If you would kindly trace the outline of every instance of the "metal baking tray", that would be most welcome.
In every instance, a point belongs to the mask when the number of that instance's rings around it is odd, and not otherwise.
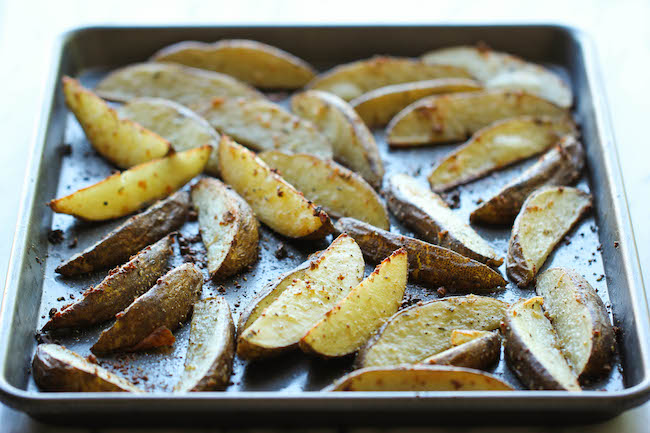
[[[37,140],[33,147],[0,315],[0,398],[8,404],[38,418],[55,422],[80,422],[105,413],[121,413],[107,422],[124,424],[196,420],[212,423],[386,423],[458,422],[458,414],[490,412],[490,419],[526,420],[529,415],[545,413],[562,414],[561,420],[599,419],[608,418],[647,400],[650,393],[648,345],[648,310],[616,152],[593,49],[584,34],[572,28],[547,25],[480,26],[366,26],[101,27],[76,29],[64,35],[57,44],[57,60],[49,75]],[[103,277],[103,272],[70,280],[55,275],[54,269],[61,260],[86,247],[118,223],[92,224],[79,222],[66,215],[54,215],[44,203],[103,178],[113,169],[94,154],[74,118],[65,107],[60,87],[61,75],[77,76],[89,87],[112,68],[144,60],[161,47],[182,40],[217,40],[223,38],[249,38],[275,45],[301,57],[321,70],[342,63],[379,54],[415,56],[434,48],[483,41],[496,49],[507,51],[555,69],[570,82],[576,96],[575,115],[581,126],[589,166],[578,186],[594,194],[595,211],[578,225],[547,262],[547,266],[561,265],[576,268],[591,282],[609,307],[617,330],[617,363],[610,376],[579,393],[541,391],[481,392],[322,393],[317,391],[351,368],[352,358],[324,362],[295,352],[267,361],[246,364],[237,359],[231,385],[226,392],[177,395],[168,392],[182,368],[189,326],[178,331],[175,348],[101,360],[104,367],[120,370],[152,393],[141,396],[99,393],[39,393],[28,370],[37,342],[34,334],[42,326],[50,308],[58,308]],[[224,290],[235,317],[268,280],[303,261],[307,255],[328,243],[290,242],[263,228],[259,263],[248,273],[220,283],[206,283],[202,294],[209,296]],[[388,173],[407,172],[423,179],[432,163],[453,146],[389,151],[379,130],[376,134]],[[528,162],[460,188],[460,214],[466,217],[479,199],[485,197],[532,162]],[[55,336],[60,342],[85,356],[104,325],[87,330]],[[505,257],[509,230],[476,228]],[[436,298],[436,289],[409,285],[407,297],[411,302]],[[509,301],[533,295],[510,284],[506,290],[491,295]],[[502,361],[493,371],[514,385],[519,384]],[[56,245],[47,241],[51,229],[62,229],[66,241]],[[187,223],[182,232],[189,238],[198,233],[196,223]],[[278,261],[274,253],[284,243],[288,257]],[[410,233],[392,219],[393,231]],[[200,242],[191,245],[199,258],[202,254]],[[62,151],[70,144],[72,153]]]

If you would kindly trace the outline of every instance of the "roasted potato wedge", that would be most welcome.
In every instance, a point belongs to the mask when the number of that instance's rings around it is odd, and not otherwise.
[[[256,151],[273,150],[281,150],[294,153],[308,153],[327,159],[332,158],[332,146],[328,139],[316,129],[312,123],[290,113],[279,105],[267,100],[248,98],[240,98],[228,99],[218,98],[207,104],[202,104],[192,107],[218,131],[231,137],[238,142]]]
[[[311,263],[309,270],[305,271],[303,279],[296,279],[284,290],[238,338],[237,354],[244,359],[252,359],[274,355],[295,347],[306,333],[316,325],[323,317],[328,312],[356,286],[362,281],[365,266],[361,251],[353,239],[346,235],[340,235],[318,258]]]
[[[69,77],[63,77],[63,90],[66,103],[81,125],[90,143],[97,152],[112,163],[121,168],[128,168],[158,158],[163,158],[172,148],[169,142],[156,133],[131,120],[120,118],[117,112],[98,96],[86,89],[76,80]]]
[[[32,364],[32,374],[37,385],[42,391],[61,392],[134,392],[138,393],[143,391],[127,380],[112,373],[102,367],[88,361],[74,352],[58,344],[42,344],[37,347]]]
[[[394,57],[377,56],[372,58],[337,66],[330,70],[317,76],[308,84],[308,88],[330,92],[348,101],[358,97],[372,90],[390,85],[418,81],[440,78],[471,78],[470,74],[464,69],[445,65],[428,65],[417,59]]]
[[[50,201],[49,205],[54,212],[69,214],[82,219],[98,221],[116,218],[127,215],[156,200],[167,196],[184,185],[197,175],[202,172],[210,156],[211,147],[207,145],[201,147],[173,154],[167,157],[142,164],[120,173],[116,173],[97,183],[61,198]]]
[[[584,164],[585,156],[582,144],[572,135],[567,135],[560,140],[555,147],[547,152],[533,165],[506,185],[497,193],[489,199],[485,201],[470,214],[470,222],[475,223],[500,224],[510,224],[515,219],[527,197],[536,189],[543,186],[555,186],[570,185],[580,177]]]
[[[533,116],[568,117],[568,111],[542,98],[523,92],[492,90],[431,96],[421,99],[406,107],[392,119],[387,127],[387,140],[392,147],[425,145],[435,143],[465,140],[472,134],[494,122],[508,118],[527,115]]]
[[[108,276],[97,285],[86,290],[80,299],[53,315],[43,328],[43,330],[83,327],[109,320],[132,303],[139,296],[149,290],[160,276],[164,274],[168,259],[172,252],[173,235],[169,235],[150,246],[145,248],[126,263],[110,272]]]
[[[178,63],[188,66],[227,74],[254,86],[269,89],[293,89],[302,87],[310,81],[315,75],[314,69],[307,63],[301,59],[281,49],[259,42],[251,40],[236,40],[232,39],[209,43],[190,41],[180,42],[164,48],[159,51],[152,57],[152,61]]]
[[[223,180],[248,202],[261,222],[282,235],[293,238],[306,238],[315,239],[324,237],[333,230],[329,217],[325,212],[318,209],[290,184],[268,166],[252,152],[225,136],[221,140],[219,150],[219,170]]]
[[[509,243],[507,262],[507,273],[518,286],[525,287],[531,282],[557,244],[584,215],[591,208],[592,200],[590,195],[578,189],[569,187],[545,187],[537,190],[528,197],[514,223]]]
[[[397,218],[415,231],[425,240],[437,245],[450,249],[475,260],[497,268],[503,263],[503,259],[499,257],[487,241],[482,238],[467,224],[459,218],[439,196],[419,184],[417,180],[405,174],[398,174],[390,177],[386,190],[388,206]]]
[[[375,188],[381,187],[384,170],[383,165],[376,142],[372,133],[349,104],[334,94],[315,90],[310,90],[294,95],[291,99],[291,108],[295,114],[312,122],[318,129],[329,140],[333,147],[334,158],[346,166],[357,172]]]
[[[427,366],[420,365],[414,366],[407,366],[365,368],[354,371],[344,376],[325,389],[324,391],[413,391],[509,391],[514,390],[511,386],[496,377],[481,371],[457,367]]]
[[[187,192],[179,191],[169,197],[154,204],[144,211],[128,219],[122,224],[105,236],[99,241],[64,262],[56,268],[56,272],[65,276],[71,276],[105,269],[126,262],[131,256],[147,246],[157,241],[169,233],[179,228],[186,220],[190,204],[190,197]]]
[[[278,151],[270,151],[259,154],[259,158],[263,160],[271,168],[279,171],[282,177],[304,194],[306,198],[323,207],[328,214],[334,217],[352,217],[383,229],[389,229],[390,223],[387,210],[382,201],[370,185],[357,174],[330,160],[324,160],[308,154],[290,154]]]
[[[451,345],[455,347],[466,343],[478,338],[482,337],[491,333],[491,331],[469,330],[453,330],[450,337]]]
[[[186,263],[175,268],[159,279],[151,289],[139,297],[125,310],[116,315],[117,320],[111,327],[102,332],[97,342],[91,347],[91,351],[96,354],[101,354],[119,351],[138,351],[173,344],[175,340],[171,332],[179,327],[187,318],[191,311],[193,305],[199,298],[203,282],[203,275],[194,265]]]
[[[235,330],[231,312],[227,301],[222,296],[199,301],[194,304],[192,317],[190,334],[184,370],[173,391],[203,391],[222,390],[227,387],[230,379],[235,351]]]
[[[124,102],[141,97],[151,97],[168,99],[187,106],[217,98],[240,97],[265,98],[260,92],[228,75],[183,66],[175,64],[157,63],[139,63],[120,68],[110,73],[96,86],[95,91],[104,98],[115,101]]]
[[[451,340],[452,347],[428,358],[421,362],[421,364],[436,365],[448,365],[483,370],[487,369],[496,364],[499,359],[501,351],[501,343],[499,335],[494,332],[484,331],[483,334],[461,344],[454,344],[453,334]]]
[[[543,307],[556,332],[562,352],[581,383],[590,378],[600,376],[611,371],[611,365],[615,342],[614,334],[607,311],[600,297],[588,282],[579,274],[573,270],[564,268],[554,268],[546,271],[538,276],[536,280],[536,290],[538,295],[544,298]]]
[[[401,304],[406,286],[408,275],[408,261],[406,249],[402,248],[392,254],[378,265],[372,274],[351,291],[313,327],[302,338],[299,344],[301,349],[307,353],[312,353],[325,357],[340,357],[357,351],[383,324],[390,317],[397,312]]]
[[[404,309],[393,316],[359,353],[356,362],[358,368],[418,363],[431,356],[451,348],[451,332],[456,329],[494,330],[498,328],[508,306],[505,302],[488,297],[470,295],[462,297],[454,297],[431,301]]]
[[[198,212],[199,227],[202,240],[207,250],[208,270],[212,277],[224,278],[236,274],[256,261],[258,257],[258,222],[251,208],[246,201],[231,189],[216,179],[205,177],[192,186],[191,194],[193,203]]]
[[[218,176],[217,155],[220,136],[207,121],[188,108],[176,102],[160,98],[135,98],[118,108],[117,111],[120,117],[132,120],[165,138],[171,145],[176,152],[192,149],[206,144],[212,146],[212,152],[205,169],[207,173]]]
[[[409,237],[386,231],[351,218],[340,218],[335,225],[336,230],[341,233],[347,233],[354,238],[362,250],[366,258],[375,263],[379,262],[394,251],[402,247],[407,250],[409,262],[409,274],[413,280],[435,288],[442,286],[463,291],[492,291],[499,287],[505,287],[506,282],[501,275],[490,267],[448,249]]]
[[[350,101],[351,105],[369,128],[385,126],[397,113],[412,103],[427,96],[449,93],[477,91],[482,90],[482,86],[476,81],[466,78],[442,78],[436,79],[396,84],[378,88],[370,91]]]
[[[501,326],[501,331],[504,336],[505,357],[509,367],[526,387],[533,390],[556,390],[581,391],[577,378],[559,348],[557,336],[550,321],[545,315],[542,309],[543,299],[538,296],[527,300],[523,299],[512,305],[507,311],[505,319]]]
[[[559,76],[547,69],[509,54],[493,51],[486,47],[476,46],[460,46],[440,49],[428,53],[422,56],[422,60],[426,63],[451,65],[465,69],[484,83],[487,88],[500,88],[512,90],[523,90],[547,99],[559,106],[569,108],[572,104],[573,96],[570,88]]]
[[[437,163],[428,177],[431,188],[435,191],[444,191],[480,178],[492,172],[543,152],[558,142],[562,136],[576,133],[574,123],[567,117],[553,119],[541,117],[523,116],[496,122],[476,132],[470,140]]]

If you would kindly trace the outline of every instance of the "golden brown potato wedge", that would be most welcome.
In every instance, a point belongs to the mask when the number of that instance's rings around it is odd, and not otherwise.
[[[579,274],[573,270],[564,268],[552,268],[539,275],[536,281],[536,290],[538,295],[543,297],[544,301],[543,307],[554,328],[562,351],[570,366],[581,382],[587,379],[600,376],[611,371],[611,365],[615,342],[614,334],[607,311],[600,297],[588,282]]]
[[[455,290],[485,292],[494,290],[499,287],[505,287],[506,282],[498,272],[488,266],[445,248],[441,247],[413,238],[386,231],[351,218],[340,218],[335,225],[336,230],[341,233],[347,233],[354,238],[362,250],[366,258],[373,262],[377,263],[397,249],[404,247],[408,251],[409,267],[409,275],[414,280],[436,289],[442,286]]]
[[[542,98],[523,92],[492,90],[441,95],[427,97],[415,102],[404,109],[393,118],[387,127],[387,140],[391,146],[412,146],[464,140],[470,135],[498,120],[525,115],[536,116],[563,117],[568,116],[568,111]]]
[[[580,391],[581,389],[577,381],[577,377],[560,351],[557,336],[550,321],[542,311],[543,298],[535,297],[527,300],[523,299],[514,304],[508,309],[504,322],[501,326],[501,331],[504,336],[505,358],[510,368],[525,386],[533,390],[557,390]]]
[[[236,274],[256,261],[258,257],[258,222],[251,208],[246,201],[231,189],[217,179],[205,177],[191,187],[192,201],[198,212],[199,228],[202,240],[207,250],[208,270],[212,277],[224,278]]]
[[[302,87],[310,81],[315,75],[314,69],[303,60],[287,52],[276,47],[252,40],[223,40],[213,43],[190,41],[180,42],[164,48],[159,51],[152,57],[152,61],[178,63],[188,66],[226,74],[257,87],[268,89],[293,89]]]
[[[129,119],[160,135],[171,143],[174,151],[179,152],[206,145],[212,146],[212,153],[206,167],[206,172],[215,176],[218,176],[217,155],[220,136],[207,121],[188,108],[173,101],[160,98],[136,98],[129,101],[117,109],[120,117]]]
[[[42,391],[61,392],[134,392],[138,393],[143,391],[132,383],[85,359],[79,355],[58,344],[40,344],[37,349],[32,364],[32,374],[37,385]]]
[[[440,78],[471,78],[470,74],[464,69],[445,65],[429,65],[417,59],[394,57],[377,56],[372,58],[341,65],[319,75],[310,82],[308,88],[326,91],[336,95],[348,101],[358,97],[372,90],[390,85],[418,81]]]
[[[125,310],[116,315],[117,320],[111,327],[102,332],[97,342],[91,347],[91,351],[96,354],[101,354],[119,351],[140,351],[162,346],[172,345],[175,340],[171,332],[181,326],[190,313],[193,305],[199,298],[203,282],[203,275],[194,265],[186,263],[175,268],[159,279],[151,289],[139,297]]]
[[[507,262],[507,273],[521,287],[527,286],[533,279],[557,244],[584,215],[592,207],[592,200],[590,195],[578,189],[569,187],[545,187],[537,190],[528,197],[515,221],[509,243]]]
[[[187,106],[221,97],[242,97],[260,98],[264,97],[260,92],[228,75],[182,66],[177,64],[155,63],[139,63],[120,68],[110,73],[96,86],[95,91],[104,98],[115,101],[124,102],[141,97],[152,97],[168,99]]]
[[[194,108],[218,131],[231,137],[238,142],[247,146],[256,151],[271,150],[282,150],[294,153],[307,153],[324,158],[332,158],[332,146],[328,139],[316,129],[312,123],[293,115],[277,104],[267,100],[246,98],[224,99],[214,99],[210,104],[198,105]]]
[[[450,339],[452,346],[457,346],[461,345],[478,338],[482,337],[491,333],[491,331],[469,330],[453,330]]]
[[[505,302],[493,298],[469,295],[462,297],[452,297],[419,304],[400,311],[392,317],[359,353],[356,362],[358,367],[388,366],[409,363],[418,363],[431,356],[451,348],[451,332],[456,329],[494,330],[498,328],[508,306]]]
[[[50,201],[49,205],[54,212],[69,214],[82,219],[98,221],[121,217],[129,214],[156,200],[167,196],[184,185],[197,175],[202,172],[210,156],[211,147],[208,145],[175,154],[142,164],[120,173],[116,173],[94,185],[84,188],[64,197]]]
[[[219,166],[222,179],[249,203],[259,220],[275,231],[285,236],[293,238],[308,238],[315,239],[324,237],[333,230],[329,217],[325,212],[318,209],[290,184],[268,166],[252,152],[233,141],[229,137],[223,136],[219,148]]]
[[[487,369],[496,364],[500,356],[501,350],[501,342],[498,333],[487,331],[475,331],[483,334],[461,344],[454,344],[453,333],[451,340],[452,347],[428,358],[421,362],[421,364],[436,365],[446,365],[483,370]]]
[[[252,359],[271,356],[296,347],[304,335],[317,323],[362,280],[365,266],[361,251],[353,239],[346,235],[340,235],[312,264],[301,279],[295,279],[261,314],[238,338],[237,354],[244,359]]]
[[[332,145],[335,159],[358,173],[372,185],[376,188],[381,187],[384,170],[382,161],[373,135],[354,110],[346,101],[331,93],[314,90],[309,90],[293,96],[291,100],[292,111],[297,115],[310,121],[325,135]]]
[[[324,160],[308,154],[290,154],[278,151],[270,151],[259,154],[259,158],[273,169],[278,170],[282,177],[304,194],[306,198],[323,207],[328,214],[334,217],[352,217],[383,229],[389,229],[390,225],[388,213],[384,204],[372,187],[356,173],[345,168],[330,160]]]
[[[126,262],[131,256],[147,246],[157,241],[169,233],[181,227],[186,220],[190,204],[190,197],[187,192],[179,191],[169,197],[154,204],[141,213],[130,218],[99,241],[64,262],[56,268],[56,272],[66,276],[71,276],[104,269]]]
[[[80,299],[53,315],[43,328],[45,330],[64,328],[83,327],[109,320],[132,303],[134,299],[149,290],[160,276],[164,274],[168,259],[172,252],[173,235],[169,235],[141,251],[125,264],[113,270],[97,285],[86,290]]]
[[[412,103],[427,96],[449,93],[477,91],[482,90],[482,86],[474,80],[466,78],[441,78],[437,79],[396,84],[378,88],[370,91],[352,100],[350,104],[369,128],[384,126],[400,111]]]
[[[194,304],[193,309],[190,334],[184,370],[173,391],[203,391],[222,390],[227,387],[230,379],[235,351],[235,330],[231,312],[227,301],[222,296],[198,301]]]
[[[547,69],[509,54],[495,51],[483,46],[458,46],[440,49],[425,54],[421,57],[425,63],[451,65],[465,69],[485,84],[486,88],[500,88],[512,90],[523,90],[547,99],[561,107],[571,107],[573,97],[571,89],[558,75]]]
[[[576,133],[575,124],[568,118],[553,118],[522,116],[496,122],[478,131],[463,145],[437,163],[428,177],[431,188],[435,191],[443,191],[467,183],[485,176],[489,173],[543,152],[558,142],[562,136]]]
[[[390,317],[397,312],[401,304],[406,286],[408,274],[408,261],[406,249],[402,248],[392,254],[376,267],[374,272],[353,289],[313,327],[302,337],[299,344],[301,349],[307,353],[312,353],[325,357],[341,357],[357,351],[383,324]]]
[[[156,133],[129,119],[121,119],[116,111],[98,96],[86,89],[76,80],[69,77],[63,77],[63,90],[66,103],[81,125],[90,143],[97,152],[109,161],[121,168],[128,168],[158,158],[164,157],[171,149],[170,143]]]
[[[323,390],[326,391],[364,391],[368,392],[395,391],[507,391],[514,390],[511,386],[494,376],[481,371],[464,368],[441,366],[406,365],[408,366],[382,367],[365,368],[354,371],[344,376]]]
[[[499,257],[487,241],[482,238],[467,224],[459,218],[439,196],[419,184],[417,180],[405,174],[398,174],[390,177],[386,190],[388,206],[397,218],[415,231],[425,240],[437,245],[450,249],[468,257],[491,266],[498,267],[503,263],[503,259]]]

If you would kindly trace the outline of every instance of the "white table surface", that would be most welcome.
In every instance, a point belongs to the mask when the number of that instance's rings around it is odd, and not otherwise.
[[[110,0],[101,2],[64,0],[49,1],[19,0],[0,0],[0,130],[2,134],[0,148],[6,155],[0,159],[0,195],[5,201],[0,216],[0,277],[0,287],[4,287],[8,261],[30,143],[34,139],[36,121],[41,112],[40,102],[45,86],[44,77],[52,59],[52,40],[63,31],[80,25],[99,24],[166,24],[175,23],[198,24],[269,23],[507,23],[560,23],[575,26],[588,32],[595,40],[600,59],[624,177],[642,268],[650,262],[650,225],[641,225],[650,219],[650,176],[648,126],[650,91],[650,1],[569,0],[525,1],[423,1],[401,0],[397,2],[340,0],[318,1],[199,1],[195,0],[165,1]],[[598,432],[650,432],[650,403],[601,424],[562,428],[526,427],[491,427],[460,430],[476,432],[543,432],[547,431]],[[56,428],[41,424],[0,404],[0,432],[103,432],[99,425],[91,429]],[[446,431],[452,429],[436,427],[433,419],[431,427],[406,431]],[[369,432],[375,429],[349,429]],[[394,432],[406,430],[395,428]]]

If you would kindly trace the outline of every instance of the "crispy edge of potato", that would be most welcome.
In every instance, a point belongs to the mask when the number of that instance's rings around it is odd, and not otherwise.
[[[459,329],[456,329],[451,332],[450,341],[452,346],[458,346],[465,343],[469,342],[475,339],[486,335],[492,332],[490,331],[475,330],[467,329],[463,330]]]
[[[487,333],[459,345],[453,345],[453,340],[451,348],[425,359],[421,364],[438,365],[453,365],[453,366],[485,370],[496,364],[500,356],[501,350],[501,341],[498,333],[487,331],[483,331]]]

